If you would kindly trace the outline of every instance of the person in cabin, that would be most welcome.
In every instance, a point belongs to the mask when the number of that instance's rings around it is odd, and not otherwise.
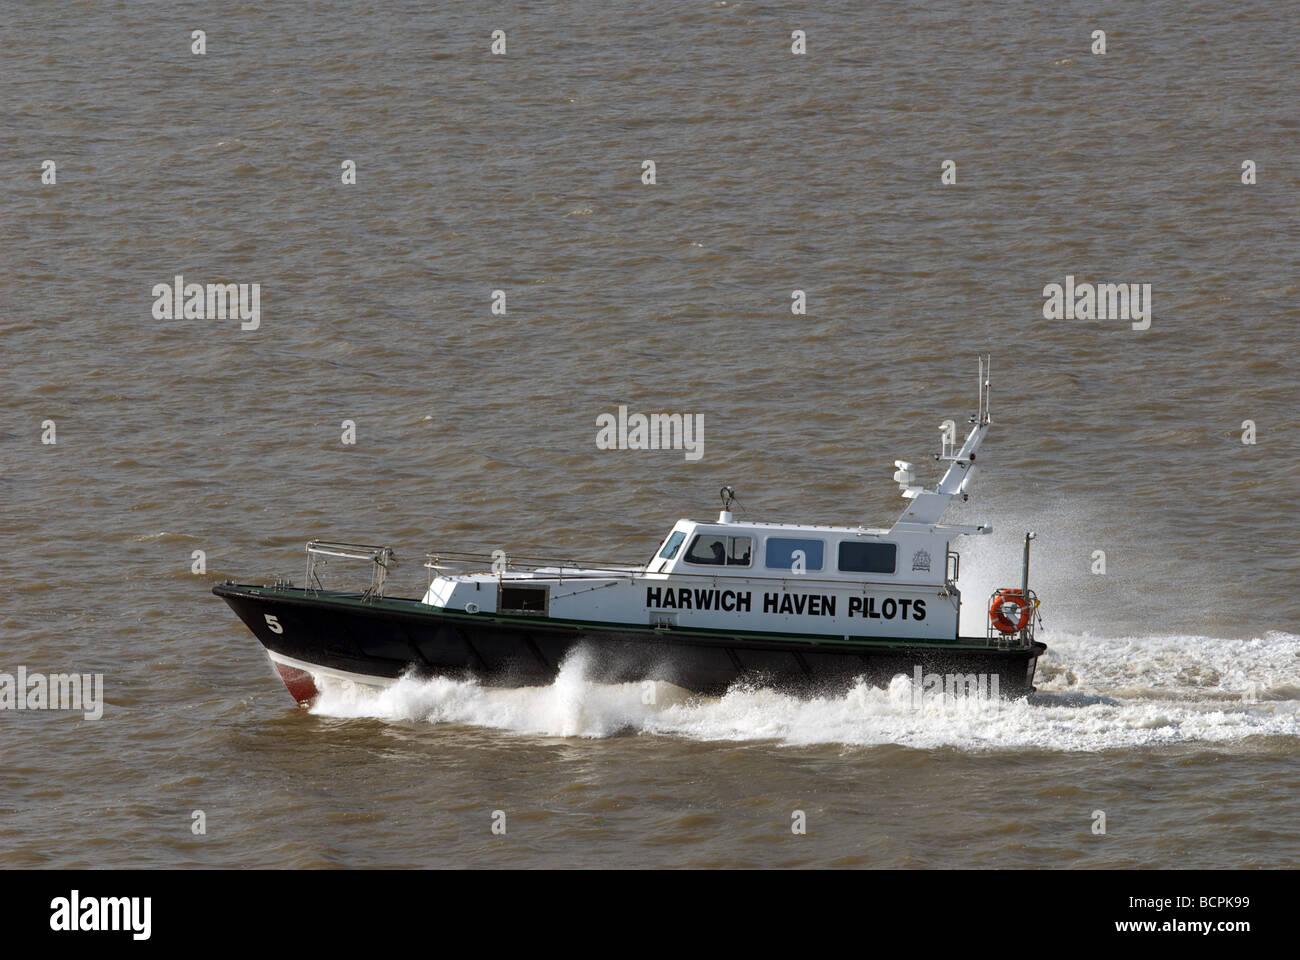
[[[714,541],[711,545],[711,549],[713,553],[713,557],[712,562],[719,565],[725,565],[726,561],[724,544],[720,541]]]

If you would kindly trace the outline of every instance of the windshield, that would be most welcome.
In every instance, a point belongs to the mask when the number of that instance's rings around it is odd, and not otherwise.
[[[681,544],[685,537],[685,533],[681,531],[676,531],[666,540],[658,555],[661,559],[672,559],[676,554]]]

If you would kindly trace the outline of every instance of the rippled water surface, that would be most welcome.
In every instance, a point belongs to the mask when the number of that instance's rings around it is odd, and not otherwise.
[[[0,669],[104,674],[104,715],[0,711],[0,866],[1295,866],[1300,849],[1300,621],[1296,401],[1300,19],[1292,3],[769,5],[743,3],[427,5],[114,3],[6,4],[0,131],[6,186],[0,205],[0,578]],[[393,545],[404,559],[436,547],[644,559],[677,517],[712,514],[719,485],[734,483],[749,519],[888,525],[900,511],[892,460],[909,458],[930,483],[938,423],[970,412],[977,352],[993,353],[993,426],[975,495],[947,519],[994,523],[994,535],[959,544],[967,598],[1018,580],[1023,532],[1037,531],[1033,573],[1049,647],[1031,700],[981,710],[913,705],[906,680],[821,700],[739,688],[718,699],[588,683],[579,652],[548,689],[496,690],[451,680],[406,680],[382,693],[330,686],[311,711],[296,709],[255,641],[209,589],[217,581],[302,577],[302,543],[313,536]],[[619,409],[702,413],[705,452],[597,450],[596,417]],[[261,283],[260,328],[242,331],[238,319],[154,319],[152,287],[180,274],[193,283]],[[1121,320],[1044,319],[1044,285],[1078,282],[1151,284],[1151,329]],[[407,558],[389,592],[419,593],[422,570]],[[969,603],[963,631],[982,631],[980,603]],[[807,31],[808,54],[790,54],[793,29]],[[489,53],[494,29],[507,31],[506,55]],[[808,835],[791,834],[792,811],[806,812]],[[1107,54],[1090,53],[1094,29],[1107,31]],[[807,315],[790,313],[794,289],[806,291]]]

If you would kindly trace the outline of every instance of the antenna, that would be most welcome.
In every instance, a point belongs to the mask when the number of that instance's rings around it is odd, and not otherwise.
[[[731,506],[735,498],[735,492],[732,486],[728,485],[720,488],[720,495],[722,500],[723,506],[722,510],[719,515],[718,523],[731,523],[733,519],[731,511]]]
[[[944,421],[941,425],[941,447],[937,460],[948,463],[948,467],[938,485],[931,489],[915,485],[910,463],[895,460],[896,472],[893,479],[899,483],[901,495],[912,503],[895,525],[895,530],[902,525],[933,525],[940,520],[950,499],[957,495],[963,500],[968,499],[975,480],[977,453],[991,424],[990,402],[991,354],[978,356],[978,387],[977,410],[967,418],[972,426],[965,440],[958,443],[954,421]],[[948,528],[965,533],[988,533],[992,526],[985,524],[978,527]]]
[[[979,395],[978,424],[983,425],[991,422],[989,407],[991,380],[991,354],[979,357]]]

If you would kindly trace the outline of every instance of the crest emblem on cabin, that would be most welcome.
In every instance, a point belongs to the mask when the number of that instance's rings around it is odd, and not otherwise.
[[[912,572],[921,571],[929,572],[931,567],[931,557],[928,551],[920,550],[913,555],[912,562]]]

